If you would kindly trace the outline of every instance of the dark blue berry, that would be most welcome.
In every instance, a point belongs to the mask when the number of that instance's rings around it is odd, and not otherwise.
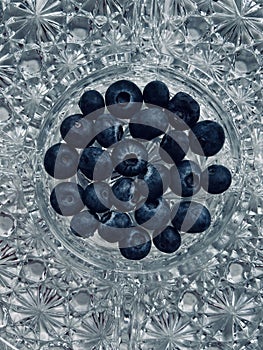
[[[161,110],[157,108],[148,108],[150,109],[145,109],[138,112],[132,117],[129,124],[129,128],[131,136],[135,138],[143,139],[147,140],[151,140],[163,134],[167,129],[169,124],[168,119],[165,113]]]
[[[172,190],[176,195],[184,197],[189,197],[195,195],[199,191],[201,187],[200,182],[201,174],[201,170],[198,164],[192,161],[188,160],[184,160],[175,165],[171,169],[171,182],[170,186]]]
[[[201,173],[201,185],[204,189],[206,191],[209,193],[214,194],[219,194],[224,192],[230,187],[232,179],[229,169],[221,165],[211,165]]]
[[[49,148],[46,153],[44,159],[44,166],[47,173],[51,176],[57,179],[66,179],[71,177],[76,174],[78,165],[79,157],[78,152],[73,148],[66,144],[62,143],[57,143]]]
[[[103,182],[96,182],[87,186],[84,192],[83,200],[85,204],[90,210],[93,213],[102,213],[107,211],[111,209],[112,204],[111,195],[111,189],[109,185],[107,183]]]
[[[206,120],[199,122],[194,126],[189,134],[190,147],[193,152],[199,155],[205,156],[207,157],[212,156],[219,152],[223,146],[225,140],[225,136],[224,131],[221,125],[216,122],[209,120]]]
[[[207,208],[201,204],[193,201],[181,201],[183,202],[176,203],[172,211],[172,225],[179,231],[192,233],[196,233],[205,231],[209,227],[211,223],[211,217],[209,212]]]
[[[132,225],[132,223],[131,219],[128,214],[120,212],[112,211],[105,213],[101,218],[101,224],[99,225],[98,232],[101,237],[108,242],[112,243],[117,242],[123,239],[129,232]]]
[[[119,248],[122,255],[126,258],[130,260],[140,260],[144,258],[149,254],[151,247],[151,239],[150,235],[146,231],[141,228],[137,227],[133,227],[130,231],[119,243]]]
[[[178,130],[185,130],[193,127],[197,122],[199,118],[200,114],[200,107],[197,101],[193,99],[190,95],[184,92],[178,92],[169,102],[167,108],[168,112],[169,111],[173,113],[168,113],[171,124]]]
[[[62,137],[70,146],[78,148],[84,148],[90,145],[94,142],[93,127],[93,122],[85,118],[80,114],[76,114],[68,117],[63,121],[60,127],[60,132]]]
[[[153,107],[153,105],[161,107],[166,108],[169,101],[169,90],[165,83],[157,80],[156,81],[152,81],[148,83],[145,87],[143,91],[143,99],[147,106],[152,107]]]
[[[105,94],[105,99],[107,107],[110,113],[117,117],[122,118],[130,118],[134,114],[142,108],[143,97],[141,92],[137,85],[130,81],[126,80],[120,80],[110,85]]]
[[[130,211],[134,209],[135,208],[140,196],[140,194],[137,187],[137,183],[131,178],[122,177],[117,180],[112,187],[112,191],[114,195],[113,198],[113,203],[115,207],[119,210],[124,211]]]
[[[113,168],[111,158],[108,152],[103,150],[98,147],[89,147],[84,149],[81,155],[79,163],[79,168],[84,175],[89,179],[97,181],[105,180],[107,178],[111,176]]]
[[[97,91],[95,90],[91,90],[84,92],[84,93],[81,97],[79,102],[79,106],[82,112],[87,118],[94,119],[98,116],[104,113],[105,108],[105,104],[103,96]]]
[[[153,242],[157,249],[165,253],[172,253],[176,251],[180,247],[181,243],[181,236],[178,231],[174,227],[170,226],[167,226],[160,234],[158,230],[157,232],[153,234],[154,238],[153,237]]]
[[[75,235],[83,238],[87,238],[93,236],[99,224],[99,219],[97,215],[96,214],[92,215],[88,210],[85,210],[73,216],[70,223],[70,228],[73,234],[75,234]]]
[[[99,116],[96,121],[95,124],[95,132],[96,138],[100,145],[106,148],[110,147],[112,145],[117,142],[118,142],[122,139],[123,135],[123,129],[122,125],[119,121],[118,119],[111,115],[107,114],[102,114],[104,115]]]
[[[177,163],[183,159],[188,151],[189,147],[189,141],[188,136],[182,131],[172,130],[163,136],[160,146],[159,151],[159,152],[162,159],[167,163],[174,164],[172,163]]]
[[[167,174],[162,173],[164,174],[159,173],[159,172],[155,165],[149,164],[148,164],[146,173],[144,174],[139,175],[138,178],[144,180],[145,185],[149,188],[145,189],[147,190],[144,189],[144,185],[141,185],[141,193],[144,195],[148,194],[148,200],[152,200],[160,197],[165,191],[164,185],[163,182],[167,182],[169,180],[163,177]]]
[[[75,183],[69,182],[63,182],[56,185],[53,189],[50,196],[50,202],[53,209],[59,214],[65,216],[71,216],[76,214],[80,212],[84,208],[83,197],[83,188]]]
[[[137,141],[133,140],[123,140],[118,143],[114,148],[112,154],[112,160],[115,167],[116,171],[125,176],[136,176],[145,171],[147,167],[148,153],[145,147]]]
[[[152,200],[148,200],[135,211],[135,219],[138,224],[148,229],[153,230],[163,227],[167,226],[168,223],[170,219],[170,210],[169,206],[166,201],[162,198],[157,198],[159,199]]]

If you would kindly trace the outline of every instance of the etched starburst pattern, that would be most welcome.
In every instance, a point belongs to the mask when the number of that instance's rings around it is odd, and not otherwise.
[[[16,254],[16,250],[15,247],[13,247],[9,246],[7,242],[5,240],[1,240],[0,243],[0,294],[4,294],[10,292],[17,281],[17,277],[21,268],[19,263],[19,259]]]
[[[244,333],[248,336],[254,331],[258,321],[259,321],[262,316],[262,306],[259,302],[259,295],[250,292],[242,287],[234,289],[230,287],[216,290],[207,299],[207,304],[204,311],[204,319],[205,331],[215,336],[219,340],[230,340],[240,338],[240,333]]]
[[[172,313],[165,312],[160,315],[151,317],[146,324],[144,332],[142,336],[143,340],[141,346],[142,349],[152,350],[157,349],[163,350],[186,349],[193,347],[197,344],[197,336],[198,329],[190,319],[189,317],[176,312]]]
[[[97,313],[92,313],[84,318],[80,328],[76,330],[75,334],[73,335],[73,339],[76,344],[82,345],[81,349],[113,349],[114,343],[116,344],[115,332],[114,327],[116,327],[115,318],[105,312],[99,312]]]
[[[47,42],[57,40],[65,21],[65,12],[63,12],[63,1],[41,0],[28,0],[23,2],[15,1],[11,1],[5,14],[6,23],[10,36],[14,39],[19,41],[32,43],[40,41]]]
[[[261,5],[252,0],[243,1],[241,0],[219,0],[214,6],[214,10],[215,12],[212,17],[214,23],[216,31],[227,41],[237,44],[251,44],[251,40],[254,40],[262,38],[263,25],[262,20],[263,14],[263,10]]]
[[[14,293],[10,298],[10,309],[9,311],[12,322],[25,325],[34,330],[43,340],[48,340],[51,338],[60,336],[65,332],[64,323],[64,317],[66,317],[66,311],[63,298],[54,290],[48,288],[41,284],[38,288],[26,288],[24,291],[20,290],[18,294]]]

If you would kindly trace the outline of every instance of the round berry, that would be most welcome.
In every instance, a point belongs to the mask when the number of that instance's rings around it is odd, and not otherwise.
[[[157,80],[156,81],[152,81],[148,83],[145,87],[143,91],[143,99],[147,106],[152,107],[153,107],[153,105],[161,107],[166,108],[169,101],[169,90],[165,83]]]
[[[111,115],[107,114],[102,114],[104,115],[99,116],[96,121],[95,124],[95,132],[96,138],[99,144],[103,147],[107,148],[111,146],[115,143],[120,141],[122,139],[123,135],[123,129],[122,125],[118,119]]]
[[[130,81],[126,80],[120,80],[110,85],[105,94],[105,99],[107,107],[110,113],[117,117],[122,118],[130,118],[134,114],[142,108],[143,97],[141,92],[137,85]]]
[[[87,186],[84,191],[83,200],[85,204],[90,210],[93,213],[102,213],[107,211],[111,209],[112,204],[111,193],[111,189],[109,185],[107,183],[103,182],[96,182]]]
[[[135,211],[135,219],[138,224],[148,229],[153,230],[158,229],[167,226],[170,219],[170,209],[168,204],[163,198],[159,198],[154,200],[148,200]]]
[[[144,195],[148,194],[148,200],[152,200],[160,197],[165,192],[164,183],[168,181],[165,177],[166,173],[162,173],[161,175],[155,165],[149,164],[148,163],[147,170],[144,174],[139,175],[138,178],[143,180],[144,181],[144,185],[140,184],[141,193]],[[145,184],[149,188],[145,189]],[[168,173],[169,175],[169,170]]]
[[[219,194],[224,192],[230,187],[232,179],[229,169],[221,165],[215,165],[215,164],[210,166],[202,172],[201,177],[201,185],[206,192],[213,194]]]
[[[169,124],[168,119],[165,113],[161,110],[157,108],[151,108],[149,109],[145,109],[138,112],[130,119],[129,127],[130,133],[133,138],[137,138],[147,140],[151,140],[163,134],[167,129]]]
[[[184,92],[178,92],[169,102],[167,107],[170,123],[178,130],[185,130],[193,127],[197,122],[199,118],[200,114],[200,107],[197,101],[193,99],[190,95]]]
[[[216,122],[209,120],[206,120],[199,122],[194,126],[189,134],[190,147],[193,152],[199,155],[205,156],[207,157],[212,156],[219,152],[223,146],[225,140],[225,136],[224,131],[221,125]]]
[[[98,227],[99,223],[99,219],[97,215],[93,214],[93,215],[87,210],[85,210],[73,216],[70,223],[70,228],[73,234],[80,237],[84,238],[88,238],[94,235],[94,233]]]
[[[63,121],[60,127],[60,132],[62,137],[70,146],[78,148],[84,148],[90,145],[94,142],[93,127],[93,122],[85,118],[80,114],[76,114],[68,117]]]
[[[173,227],[171,226],[167,226],[160,234],[158,230],[157,232],[153,234],[154,238],[153,237],[153,242],[156,248],[161,251],[165,253],[174,253],[180,247],[181,243],[181,236],[177,230]]]
[[[79,168],[84,175],[89,179],[97,181],[101,181],[111,176],[113,169],[111,158],[108,152],[98,147],[89,147],[84,149],[81,155],[79,163]]]
[[[106,241],[112,243],[118,242],[119,241],[123,239],[129,232],[132,225],[132,222],[130,217],[128,214],[114,211],[112,211],[105,213],[101,218],[101,224],[99,225],[98,232],[101,237]]]
[[[165,162],[170,164],[177,163],[183,159],[188,151],[189,147],[189,141],[188,136],[182,131],[172,130],[163,136],[159,149],[159,153],[161,157]]]
[[[69,182],[63,182],[56,185],[52,191],[50,197],[50,202],[53,209],[59,214],[65,216],[71,216],[76,214],[80,212],[84,208],[83,197],[83,188],[79,185],[75,183]]]
[[[140,260],[144,258],[149,254],[151,247],[151,239],[150,235],[146,231],[141,228],[137,227],[132,227],[129,232],[119,243],[119,248],[121,253],[126,259],[133,260]]]
[[[105,108],[105,104],[103,96],[97,91],[95,90],[91,90],[84,92],[84,93],[81,97],[79,102],[79,106],[82,112],[87,118],[94,119],[100,115],[104,113]]]
[[[179,231],[193,233],[197,233],[205,231],[209,227],[211,223],[211,217],[209,212],[207,208],[201,204],[193,201],[181,201],[183,202],[176,203],[172,211],[172,225]]]
[[[139,198],[140,194],[138,191],[137,187],[137,183],[131,178],[122,177],[117,180],[112,187],[112,191],[114,195],[113,198],[113,203],[115,207],[119,210],[124,211],[130,211],[134,209]]]
[[[171,182],[170,186],[172,190],[176,195],[184,197],[189,197],[195,195],[199,191],[201,187],[200,182],[201,174],[201,170],[198,164],[192,161],[188,160],[184,160],[175,165],[171,169]]]
[[[66,144],[62,143],[57,143],[49,148],[45,154],[44,161],[44,166],[47,173],[51,176],[57,179],[66,179],[71,177],[76,174],[78,165],[79,157],[78,152],[73,148]]]
[[[113,163],[115,167],[116,171],[125,176],[136,176],[145,171],[147,167],[148,153],[145,147],[137,141],[133,140],[123,140],[118,143],[113,149],[112,156]]]

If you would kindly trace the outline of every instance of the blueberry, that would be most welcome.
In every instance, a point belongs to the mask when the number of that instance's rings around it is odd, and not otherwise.
[[[135,219],[138,224],[148,229],[153,230],[166,226],[170,219],[170,210],[169,206],[166,201],[162,198],[157,198],[159,199],[152,200],[148,200],[135,211]]]
[[[155,166],[156,165],[148,164],[146,173],[144,174],[139,175],[138,178],[144,180],[144,184],[149,188],[145,191],[144,186],[141,186],[141,193],[146,196],[146,192],[147,190],[148,196],[148,200],[159,198],[165,191],[164,187],[163,182],[167,182],[167,179],[164,178],[165,174],[160,174],[158,170]]]
[[[94,119],[100,115],[104,113],[105,108],[105,104],[103,96],[97,91],[95,90],[90,90],[83,93],[85,94],[82,95],[78,104],[83,114],[88,118]]]
[[[209,212],[207,208],[201,204],[193,201],[181,201],[183,202],[176,203],[172,211],[172,225],[179,231],[193,233],[197,233],[205,231],[209,227],[211,223],[211,217]]]
[[[173,113],[168,113],[171,124],[178,130],[185,130],[194,126],[197,122],[199,118],[200,114],[200,107],[197,101],[193,99],[190,95],[184,92],[178,92],[169,102],[167,108],[168,112],[169,111]]]
[[[63,182],[56,185],[53,189],[50,196],[50,202],[53,209],[59,214],[65,216],[71,216],[80,212],[84,208],[83,197],[83,188],[79,185],[75,183],[69,182]]]
[[[134,209],[138,200],[140,195],[138,190],[137,187],[137,183],[131,178],[122,177],[117,180],[112,187],[112,191],[114,195],[113,198],[113,203],[115,207],[119,210],[124,211],[130,211]]]
[[[130,120],[129,127],[130,133],[132,137],[147,140],[151,140],[163,134],[167,129],[169,124],[168,119],[166,115],[162,110],[155,108],[151,108],[149,109],[145,109],[136,113]]]
[[[71,177],[76,174],[78,165],[79,157],[78,152],[73,148],[66,144],[62,143],[57,143],[49,148],[46,153],[44,159],[44,166],[47,173],[51,176],[57,179],[66,179]]]
[[[90,145],[94,142],[93,129],[93,122],[85,118],[80,114],[76,114],[68,117],[63,121],[60,127],[60,132],[62,137],[70,146],[78,148],[84,148]]]
[[[189,197],[195,195],[199,191],[201,187],[200,182],[201,174],[201,170],[198,164],[192,161],[188,160],[184,160],[175,165],[171,169],[171,182],[170,186],[172,190],[176,195],[184,197]]]
[[[93,215],[87,210],[85,210],[73,216],[70,223],[70,228],[73,234],[80,237],[87,238],[88,238],[94,235],[94,233],[98,227],[99,223],[99,219],[97,215]]]
[[[126,80],[120,80],[110,85],[105,94],[105,99],[107,107],[110,113],[117,117],[122,118],[130,118],[134,114],[142,108],[143,97],[141,92],[137,85],[130,81]]]
[[[159,151],[159,152],[162,159],[167,163],[174,164],[172,163],[177,163],[183,159],[188,151],[189,147],[189,141],[188,136],[182,131],[172,130],[163,136],[160,146]]]
[[[151,238],[149,234],[144,230],[143,229],[138,227],[133,227],[135,228],[131,228],[130,232],[119,242],[119,248],[122,255],[126,258],[130,260],[140,260],[144,258],[149,254],[151,247]]]
[[[114,211],[112,211],[105,213],[101,218],[101,224],[99,225],[98,232],[101,237],[108,242],[112,243],[117,242],[123,239],[129,232],[132,225],[132,223],[131,219],[128,214]]]
[[[100,145],[106,148],[110,147],[112,145],[117,142],[118,142],[122,139],[123,135],[123,129],[122,125],[118,120],[118,119],[111,115],[107,114],[102,114],[104,115],[99,116],[96,121],[95,124],[95,130],[96,138]]]
[[[201,186],[209,193],[214,194],[218,194],[222,193],[227,190],[230,186],[232,179],[229,169],[221,165],[211,165],[201,173]]]
[[[111,176],[113,168],[111,158],[108,152],[103,150],[98,147],[90,147],[84,149],[81,155],[79,163],[79,168],[84,175],[89,179],[99,181],[104,180]]]
[[[118,143],[113,149],[112,156],[113,165],[115,166],[116,171],[125,176],[136,176],[145,171],[147,167],[148,153],[145,147],[137,141],[133,140],[123,140]]]
[[[196,124],[192,129],[189,135],[190,147],[193,152],[199,155],[205,156],[207,157],[212,156],[219,152],[223,146],[225,140],[225,136],[224,131],[221,125],[216,122],[209,120],[205,120]]]
[[[181,243],[181,236],[178,231],[174,227],[170,226],[167,226],[161,233],[157,232],[157,236],[155,233],[153,234],[154,238],[153,237],[153,242],[157,249],[165,253],[172,253],[176,251],[180,247]]]
[[[90,210],[93,213],[102,213],[107,211],[111,209],[112,204],[111,195],[111,189],[109,185],[107,183],[103,182],[96,182],[87,186],[84,192],[83,200],[85,204]]]
[[[143,99],[147,106],[152,107],[154,107],[152,105],[158,106],[161,107],[166,108],[169,100],[169,90],[165,83],[157,80],[156,81],[152,81],[148,83],[145,87],[143,91]]]

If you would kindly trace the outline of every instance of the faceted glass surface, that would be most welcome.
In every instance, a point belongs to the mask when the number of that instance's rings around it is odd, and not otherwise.
[[[226,349],[259,350],[262,346],[263,288],[262,218],[263,178],[262,169],[262,123],[263,9],[261,0],[206,0],[130,0],[72,1],[31,0],[25,1],[3,0],[0,4],[0,344],[1,350],[22,349],[36,350],[139,349],[143,350]],[[48,199],[51,190],[57,182],[46,174],[43,168],[43,157],[46,149],[59,140],[59,126],[65,116],[79,111],[77,104],[81,93],[87,88],[97,89],[103,94],[112,82],[118,79],[131,79],[142,89],[150,80],[158,79],[166,82],[172,94],[182,90],[189,93],[201,104],[201,119],[217,120],[224,128],[227,137],[224,147],[216,156],[207,159],[191,155],[203,168],[215,162],[226,165],[232,171],[233,179],[230,189],[222,195],[212,196],[199,192],[195,198],[209,207],[213,219],[211,227],[201,235],[182,234],[182,248],[169,256],[152,249],[148,257],[138,262],[129,261],[121,257],[115,245],[106,245],[95,236],[88,241],[71,236],[68,229],[69,219],[56,216],[50,208]],[[156,142],[146,144],[152,162],[156,161]],[[165,196],[169,203],[176,201],[175,195],[168,191]]]

